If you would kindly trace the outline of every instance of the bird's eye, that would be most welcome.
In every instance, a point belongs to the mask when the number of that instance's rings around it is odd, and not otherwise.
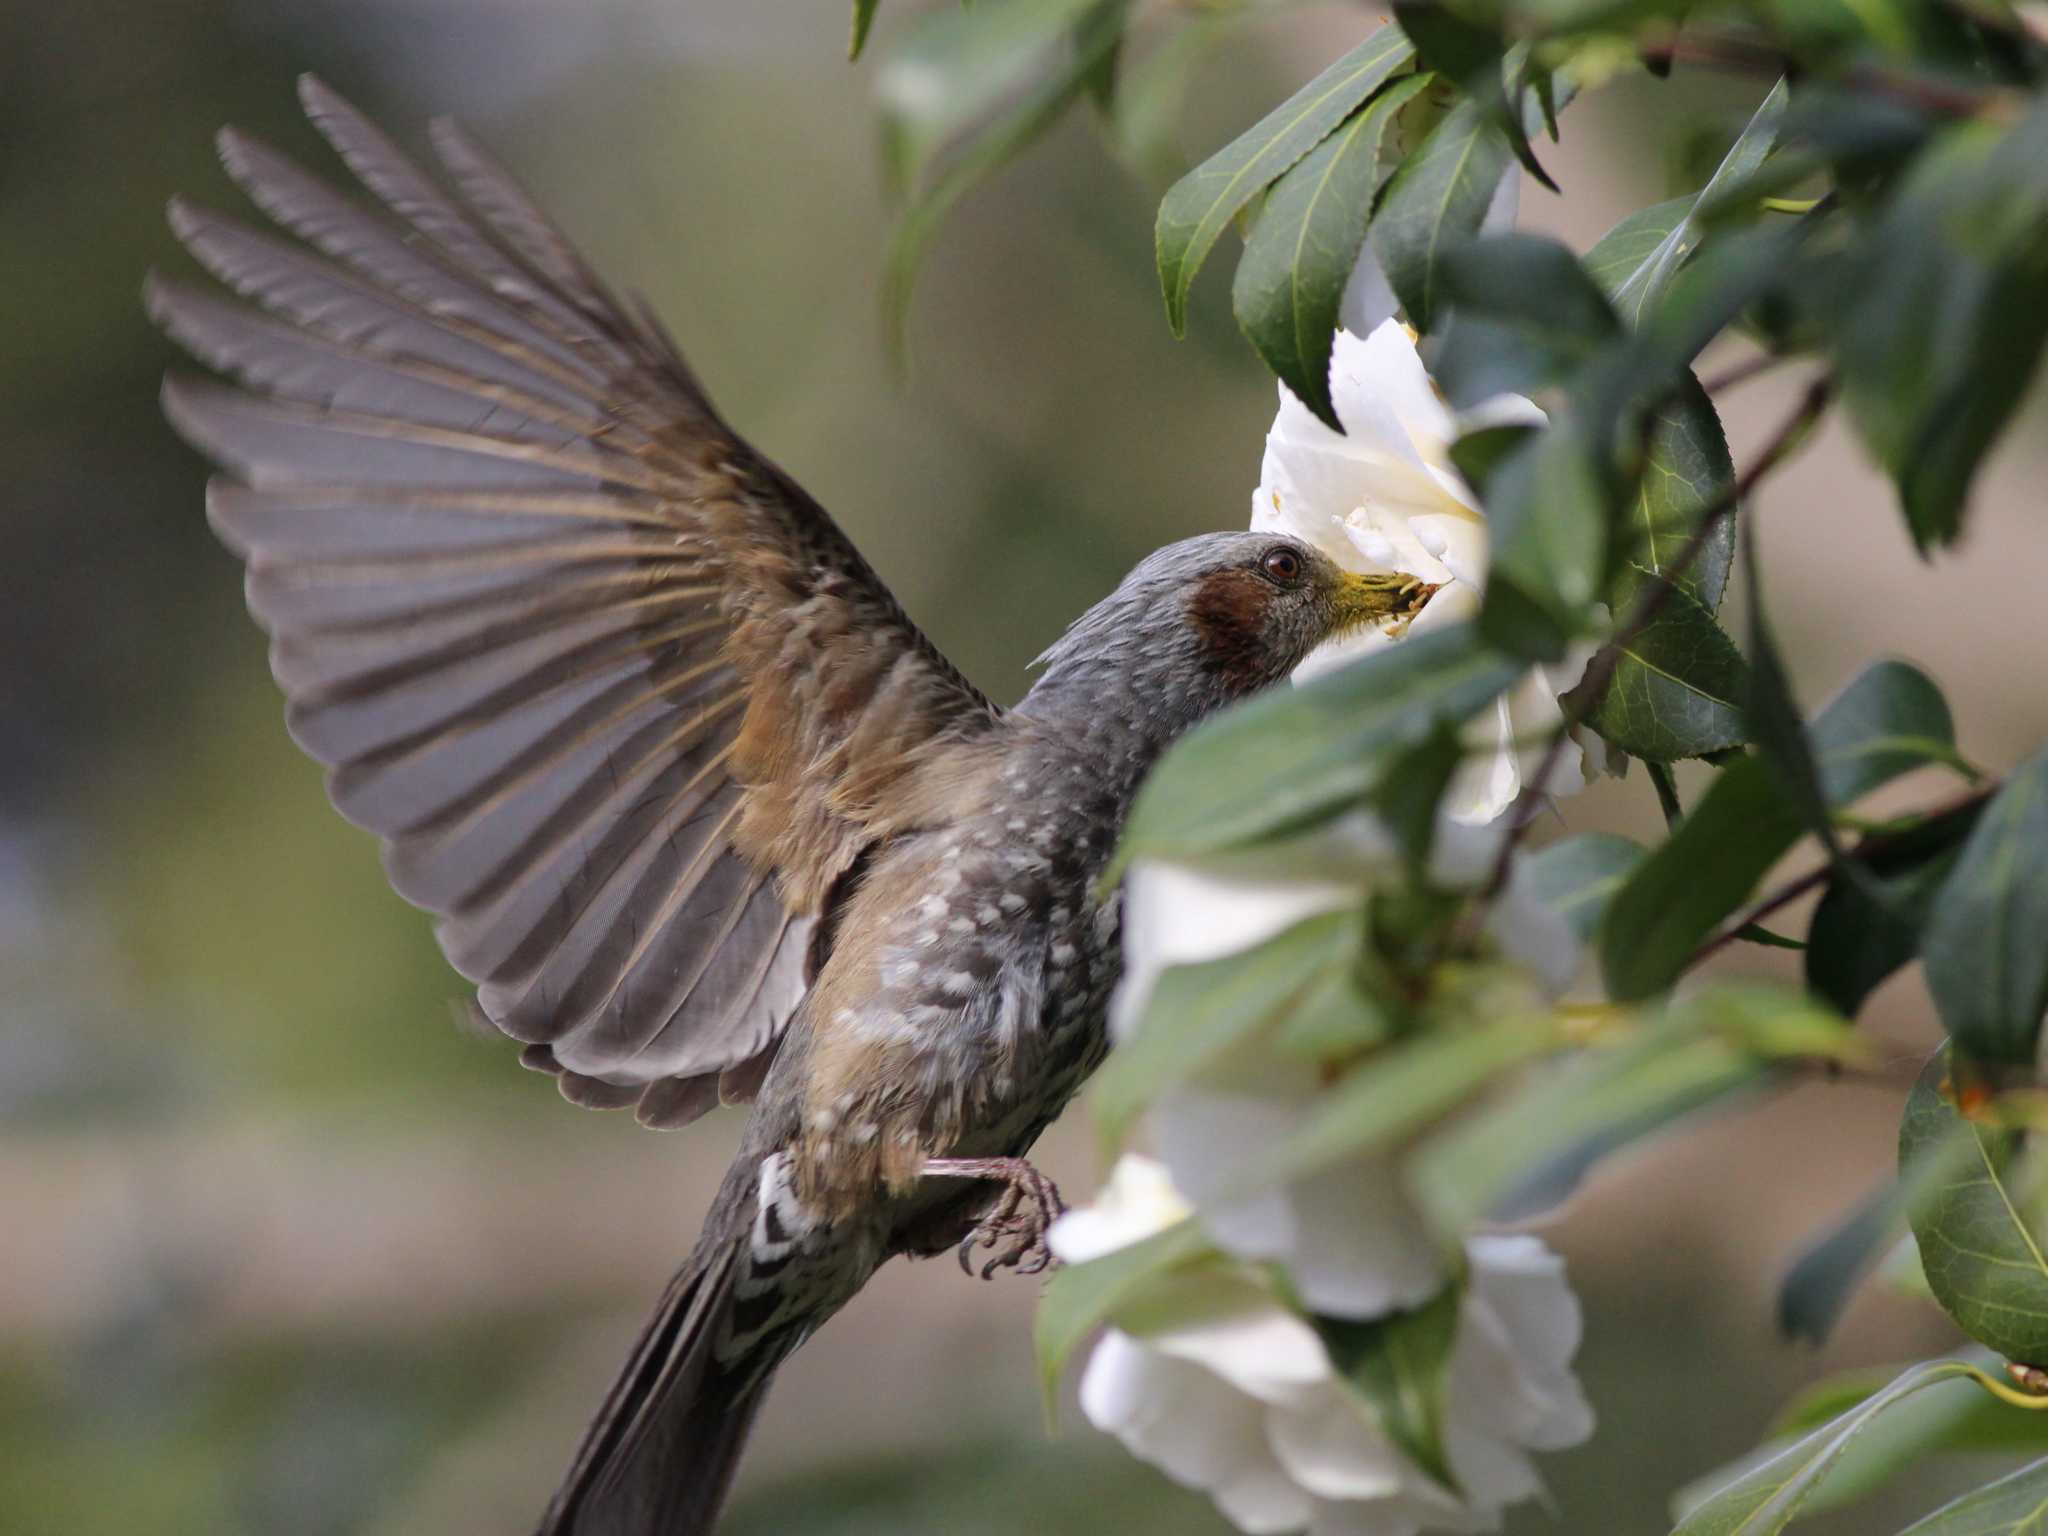
[[[1277,546],[1261,556],[1260,569],[1270,579],[1284,586],[1292,586],[1301,580],[1303,573],[1303,561],[1298,551],[1286,546]]]

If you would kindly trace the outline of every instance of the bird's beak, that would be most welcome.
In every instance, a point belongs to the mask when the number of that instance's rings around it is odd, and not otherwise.
[[[1404,573],[1346,574],[1334,594],[1332,634],[1337,635],[1392,620],[1401,622],[1401,628],[1439,588]]]

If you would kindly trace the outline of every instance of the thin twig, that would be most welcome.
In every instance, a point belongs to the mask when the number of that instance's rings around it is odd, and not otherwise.
[[[1784,353],[1760,352],[1702,381],[1702,388],[1709,396],[1716,396],[1743,383],[1795,360],[1794,354]]]
[[[1980,87],[1922,73],[1909,73],[1858,63],[1841,72],[1838,82],[1852,91],[1891,98],[1939,117],[1970,118],[1987,115],[2001,117],[2018,110],[2024,98],[2010,88]],[[1665,42],[1646,45],[1639,51],[1644,63],[1683,63],[1748,75],[1781,76],[1798,67],[1798,60],[1766,42],[1734,35],[1686,32]]]
[[[1515,820],[1501,845],[1485,894],[1494,895],[1506,884],[1516,849],[1532,822],[1570,739],[1570,731],[1590,717],[1602,701],[1628,645],[1649,628],[1677,588],[1677,583],[1698,559],[1712,539],[1722,518],[1733,514],[1761,480],[1781,462],[1826,409],[1834,389],[1833,375],[1823,375],[1809,384],[1797,408],[1782,423],[1746,471],[1698,512],[1698,524],[1675,558],[1645,585],[1628,617],[1589,662],[1577,687],[1567,696],[1565,718],[1556,729],[1542,759],[1522,791]]]
[[[1750,925],[1759,923],[1827,882],[1835,868],[1831,862],[1799,875],[1730,920],[1718,933],[1698,947],[1681,969],[1687,972],[1736,941]],[[1987,782],[1918,814],[1911,822],[1895,830],[1866,836],[1844,854],[1848,860],[1867,863],[1932,822],[1988,801],[2002,787],[1998,781]]]

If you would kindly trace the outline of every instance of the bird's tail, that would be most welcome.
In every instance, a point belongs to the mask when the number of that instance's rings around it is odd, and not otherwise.
[[[859,1241],[851,1231],[814,1228],[799,1206],[786,1154],[742,1157],[730,1169],[693,1254],[671,1282],[585,1436],[570,1470],[543,1517],[536,1536],[705,1536],[712,1528],[731,1485],[741,1451],[775,1370],[795,1347],[857,1291],[884,1257],[880,1240]]]
[[[741,1451],[772,1375],[788,1349],[771,1340],[723,1359],[720,1344],[729,1343],[735,1274],[746,1262],[743,1238],[703,1244],[671,1283],[578,1448],[574,1462],[540,1523],[536,1536],[696,1536],[710,1531],[731,1485]]]

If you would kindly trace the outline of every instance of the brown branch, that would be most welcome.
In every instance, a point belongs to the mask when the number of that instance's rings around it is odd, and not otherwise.
[[[1784,353],[1759,352],[1753,356],[1733,365],[1702,381],[1702,388],[1709,396],[1715,396],[1795,360],[1794,354]]]
[[[1970,118],[1987,115],[2004,119],[2020,111],[2024,99],[2014,90],[1998,87],[1981,87],[1922,73],[1908,73],[1867,64],[1854,64],[1835,77],[1843,87],[1866,94],[1887,97],[1939,117]],[[1734,73],[1775,77],[1800,70],[1800,60],[1766,41],[1729,34],[1686,33],[1661,43],[1645,44],[1638,55],[1647,64],[1687,64]]]
[[[1533,822],[1570,739],[1570,731],[1591,716],[1604,697],[1627,646],[1649,628],[1677,588],[1677,582],[1703,554],[1723,518],[1733,514],[1766,475],[1776,468],[1826,409],[1833,395],[1833,375],[1824,375],[1810,382],[1798,406],[1780,425],[1747,470],[1699,511],[1697,526],[1676,557],[1644,587],[1628,617],[1589,662],[1578,685],[1566,697],[1566,711],[1534,773],[1521,792],[1515,820],[1501,846],[1484,895],[1495,895],[1506,883],[1516,848]]]
[[[1794,878],[1727,922],[1723,929],[1700,946],[1681,969],[1687,972],[1739,939],[1746,928],[1762,921],[1829,881],[1835,865],[1827,863]],[[1848,861],[1869,862],[1930,823],[1988,801],[2001,787],[2000,781],[1989,781],[1929,809],[1901,828],[1863,837],[1854,848],[1844,851]]]

